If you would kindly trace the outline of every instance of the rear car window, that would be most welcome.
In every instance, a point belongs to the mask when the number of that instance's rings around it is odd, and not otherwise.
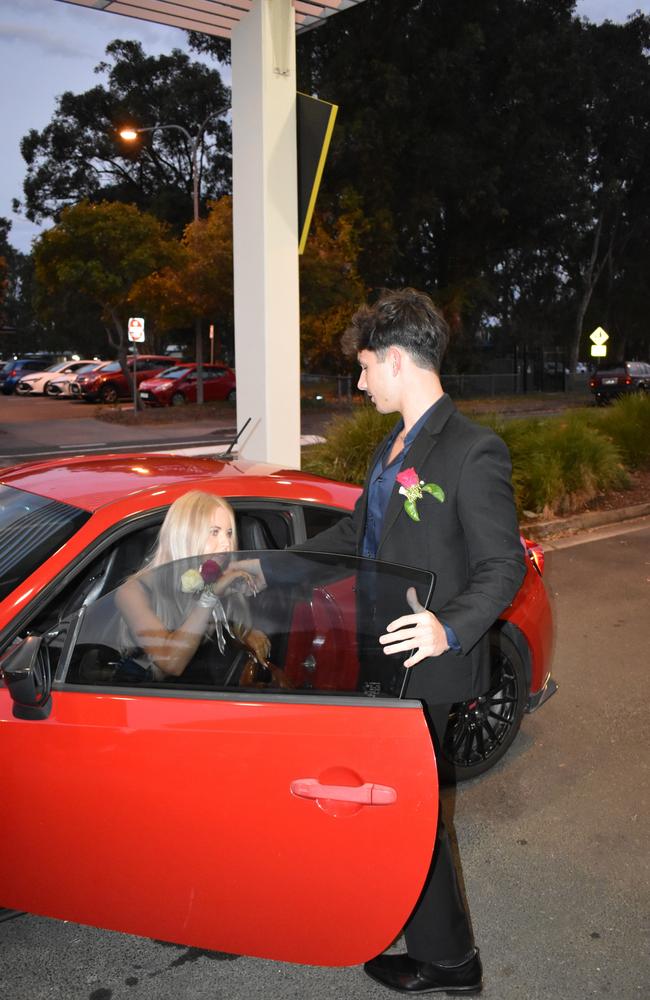
[[[0,601],[30,575],[79,529],[90,518],[90,513],[62,502],[42,497],[7,486],[0,486]]]

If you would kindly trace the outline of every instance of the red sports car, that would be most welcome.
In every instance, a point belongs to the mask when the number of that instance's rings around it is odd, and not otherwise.
[[[397,662],[386,675],[386,658],[366,654],[375,638],[364,609],[381,596],[399,614],[408,586],[415,586],[423,603],[435,582],[431,573],[362,560],[284,551],[346,515],[359,489],[286,469],[207,458],[134,454],[25,465],[0,472],[0,739],[4,845],[0,858],[0,906],[215,950],[321,965],[356,964],[383,950],[398,933],[415,904],[428,869],[436,828],[437,778],[435,761],[421,703],[403,697],[405,671]],[[237,650],[172,683],[148,681],[128,672],[120,652],[120,620],[112,595],[121,581],[143,563],[170,502],[195,487],[228,497],[236,510],[240,548],[255,551],[272,570],[269,587],[250,599],[252,620],[271,639],[271,659],[285,680],[252,676]],[[493,687],[485,697],[453,708],[448,734],[446,767],[460,774],[476,775],[500,758],[512,741],[525,711],[538,707],[555,689],[549,671],[553,624],[542,580],[542,550],[527,542],[528,571],[517,598],[493,629]],[[186,567],[171,565],[166,579],[179,583]]]
[[[148,378],[140,384],[139,393],[145,405],[154,406],[180,405],[197,402],[197,364],[178,364],[159,373],[156,377]],[[236,397],[236,380],[234,371],[224,364],[203,364],[203,384],[204,400],[208,402],[224,400],[234,402]]]

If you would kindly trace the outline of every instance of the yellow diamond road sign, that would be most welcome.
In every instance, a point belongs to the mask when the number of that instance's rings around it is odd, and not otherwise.
[[[590,340],[597,346],[601,346],[609,339],[609,335],[607,333],[602,327],[598,327],[592,332],[590,336]]]

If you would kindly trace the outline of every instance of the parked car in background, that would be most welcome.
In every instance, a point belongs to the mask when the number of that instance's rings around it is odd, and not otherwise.
[[[92,361],[86,361],[77,371],[58,375],[51,379],[48,384],[46,392],[47,395],[54,398],[72,398],[71,386],[76,381],[79,376],[95,370],[109,362],[94,360]]]
[[[0,369],[0,389],[5,396],[13,393],[19,380],[29,373],[40,372],[54,360],[51,356],[32,356],[10,359],[5,362]]]
[[[132,386],[125,376],[118,361],[106,363],[95,370],[78,376],[71,386],[72,395],[90,402],[99,401],[105,403],[114,403],[120,398],[126,398],[132,395]],[[169,367],[171,358],[161,355],[140,355],[127,357],[127,367],[130,373],[134,373],[138,385],[146,379],[150,378]]]
[[[589,386],[598,405],[605,405],[613,399],[635,392],[650,393],[650,364],[637,361],[626,361],[616,363],[608,362],[600,364],[589,380]]]
[[[189,363],[169,368],[161,372],[154,378],[148,378],[140,384],[140,396],[146,406],[156,406],[179,405],[196,402],[197,396],[197,364]],[[209,402],[223,400],[234,402],[236,397],[236,385],[235,372],[224,364],[203,364],[203,381],[204,401]]]
[[[53,365],[46,369],[22,377],[16,385],[15,392],[19,395],[34,395],[47,393],[49,385],[55,375],[75,375],[88,365],[99,363],[99,359],[92,360],[86,359],[61,362]]]

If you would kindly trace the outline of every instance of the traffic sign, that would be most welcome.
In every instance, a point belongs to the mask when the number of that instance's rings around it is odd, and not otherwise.
[[[600,345],[596,344],[591,346],[591,357],[606,357],[607,352],[607,348],[605,344]]]
[[[145,339],[145,322],[144,318],[138,317],[131,317],[128,321],[128,340],[137,343],[142,343]]]
[[[609,336],[605,330],[601,327],[597,327],[590,335],[590,339],[596,346],[600,346],[604,345],[609,338]],[[603,350],[603,354],[607,353]],[[592,354],[594,353],[592,348]]]

